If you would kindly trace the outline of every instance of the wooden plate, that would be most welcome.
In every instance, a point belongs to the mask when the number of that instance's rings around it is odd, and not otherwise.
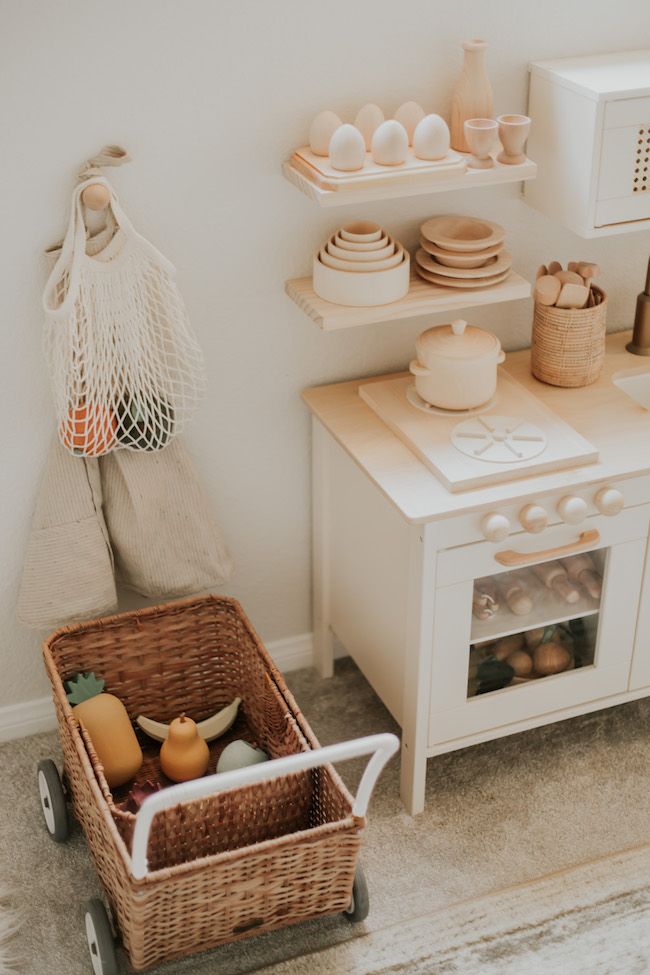
[[[467,289],[475,289],[498,284],[507,279],[511,272],[510,269],[502,273],[489,278],[475,279],[463,279],[445,278],[436,274],[427,271],[416,263],[416,271],[421,278],[429,283],[452,288]]]
[[[485,266],[474,268],[461,268],[447,267],[438,263],[435,258],[428,254],[422,247],[417,252],[415,256],[416,263],[427,271],[446,278],[469,280],[488,278],[509,270],[512,265],[512,256],[510,252],[504,251],[489,260]]]
[[[446,215],[432,218],[424,223],[421,227],[421,233],[424,238],[442,248],[455,252],[470,252],[492,247],[505,239],[506,232],[503,227],[490,221],[461,215]]]
[[[425,251],[435,257],[439,263],[449,267],[470,268],[483,266],[489,259],[496,256],[503,248],[504,244],[498,244],[493,247],[478,251],[465,253],[457,253],[440,248],[421,236],[420,245]]]

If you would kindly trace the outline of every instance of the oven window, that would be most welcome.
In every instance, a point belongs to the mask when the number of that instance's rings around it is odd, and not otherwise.
[[[580,668],[595,665],[599,615],[607,554],[606,549],[588,553],[580,553],[565,559],[543,563],[478,579],[474,582],[467,693],[468,698],[509,688],[515,688]]]

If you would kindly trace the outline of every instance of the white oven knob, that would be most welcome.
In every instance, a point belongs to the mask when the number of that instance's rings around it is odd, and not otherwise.
[[[511,527],[509,520],[506,516],[498,513],[490,513],[483,518],[481,525],[483,534],[486,539],[490,541],[497,542],[503,541],[509,534]]]
[[[519,520],[523,528],[527,531],[533,533],[537,533],[543,530],[548,524],[548,513],[540,504],[528,504],[519,512]]]
[[[568,496],[563,497],[558,503],[557,509],[563,521],[572,524],[576,524],[582,522],[588,514],[588,506],[586,501],[582,498],[578,496]]]
[[[616,488],[608,487],[604,487],[597,492],[594,498],[594,502],[597,508],[602,514],[611,516],[619,513],[622,509],[624,505],[624,500],[622,492]]]

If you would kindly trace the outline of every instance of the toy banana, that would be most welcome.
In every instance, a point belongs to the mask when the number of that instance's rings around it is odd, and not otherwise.
[[[205,720],[197,723],[197,730],[200,737],[206,741],[210,741],[225,733],[233,724],[236,718],[241,699],[237,696],[229,705]],[[150,719],[140,714],[136,719],[136,723],[150,738],[162,742],[168,739],[170,725]]]

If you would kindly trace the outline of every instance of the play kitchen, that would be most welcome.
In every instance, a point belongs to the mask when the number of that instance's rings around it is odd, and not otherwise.
[[[565,265],[553,260],[540,266],[534,291],[532,349],[504,356],[498,337],[455,314],[419,334],[408,372],[311,389],[302,395],[313,416],[313,597],[316,658],[322,675],[332,674],[334,635],[340,640],[402,728],[401,795],[410,813],[423,809],[428,757],[650,694],[650,578],[645,568],[650,516],[650,387],[650,370],[632,356],[650,354],[648,286],[638,299],[634,333],[606,336],[607,299],[598,265],[579,258]],[[329,310],[305,281],[288,282],[287,292],[323,329],[348,327],[528,296],[509,289],[515,280],[502,227],[472,216],[442,215],[423,222],[412,268],[431,290],[424,300],[413,276],[407,296],[362,314],[356,309]],[[467,42],[463,69],[451,102],[450,152],[463,153],[465,185],[483,186],[493,176],[533,179],[523,152],[531,119],[513,114],[494,120],[482,42]],[[646,77],[649,53],[558,61],[534,72],[530,106],[539,106],[549,148],[559,144],[548,132],[553,111],[538,98],[538,77],[553,75],[566,102],[585,87],[595,91],[596,130],[629,120],[629,135],[648,99],[633,99],[625,64],[631,60]],[[322,207],[459,188],[459,177],[448,174],[419,181],[404,168],[401,179],[359,174],[355,188],[341,180],[320,181],[294,159],[285,165],[285,176]],[[617,139],[596,140],[592,179],[618,165]],[[636,135],[631,168],[640,168],[638,139],[650,131],[648,118]],[[549,162],[549,172],[572,193],[578,181],[560,174]],[[630,198],[641,195],[637,178],[627,186]],[[575,112],[559,120],[579,131]],[[540,120],[532,109],[532,133]],[[576,143],[563,129],[568,148]],[[494,152],[497,131],[503,148]]]

